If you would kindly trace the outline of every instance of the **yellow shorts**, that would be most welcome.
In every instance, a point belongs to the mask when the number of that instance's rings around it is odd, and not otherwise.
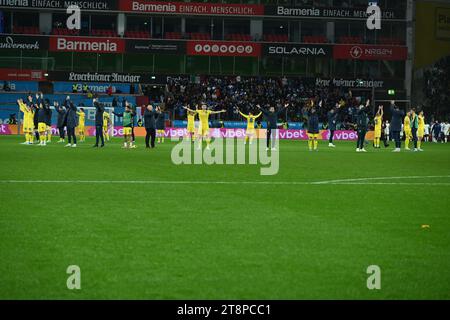
[[[310,140],[311,139],[318,139],[319,138],[319,134],[313,134],[309,133],[307,134]]]
[[[379,130],[375,130],[374,133],[374,137],[377,138],[381,138],[381,129]]]
[[[41,132],[45,132],[47,130],[47,126],[46,123],[39,122],[38,125],[38,131]]]
[[[124,127],[123,130],[123,134],[126,135],[131,135],[132,133],[132,128],[130,127]]]
[[[424,137],[424,129],[418,129],[417,134],[418,137]]]
[[[85,130],[85,126],[79,126],[77,127],[79,132],[84,132]]]
[[[412,138],[412,131],[410,130],[405,130],[405,137],[406,137],[410,139]]]
[[[198,133],[198,135],[203,136],[209,136],[209,127],[205,128],[199,128]]]
[[[192,126],[188,126],[187,128],[187,132],[191,133],[195,133],[195,127],[193,124]]]
[[[34,129],[34,124],[24,124],[23,128],[23,132],[26,133],[33,133]]]
[[[247,128],[246,131],[246,135],[253,135],[251,136],[255,135],[256,132],[254,128]]]

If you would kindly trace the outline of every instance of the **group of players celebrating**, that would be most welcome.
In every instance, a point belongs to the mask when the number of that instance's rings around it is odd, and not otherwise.
[[[52,112],[49,99],[43,99],[43,94],[37,93],[34,100],[30,94],[25,101],[21,99],[17,100],[20,110],[24,114],[23,129],[25,136],[25,144],[34,144],[35,139],[41,147],[51,142],[52,134],[51,120]],[[401,148],[400,134],[403,130],[405,141],[405,150],[422,151],[421,146],[424,137],[425,125],[423,110],[417,114],[415,109],[411,109],[405,113],[396,106],[395,101],[391,101],[391,119],[390,128],[395,145],[394,152],[400,152]],[[61,106],[55,101],[53,105],[58,114],[57,123],[60,138],[58,142],[65,142],[65,131],[69,140],[66,147],[77,147],[77,133],[81,142],[85,142],[86,132],[85,120],[86,116],[83,108],[77,108],[68,96]],[[290,107],[288,102],[277,111],[273,106],[266,109],[258,105],[259,113],[255,115],[251,112],[244,114],[241,110],[237,109],[239,113],[247,122],[244,144],[252,144],[257,134],[255,127],[256,119],[264,114],[267,124],[266,138],[267,142],[266,150],[276,150],[275,145],[278,117],[284,109]],[[198,140],[198,149],[202,148],[203,139],[206,141],[206,148],[210,149],[210,139],[209,116],[215,114],[226,112],[226,110],[215,111],[209,110],[206,104],[203,103],[193,109],[188,106],[183,107],[187,110],[187,136],[193,141]],[[160,108],[148,105],[144,113],[145,127],[147,131],[146,144],[147,148],[154,147],[155,137],[159,138],[158,143],[164,142],[164,114]],[[322,100],[316,106],[312,99],[306,105],[304,109],[308,139],[308,147],[310,151],[317,151],[320,131],[317,109],[322,107]],[[96,142],[94,147],[98,147],[101,139],[101,148],[110,138],[111,116],[97,99],[93,99],[93,104],[96,109],[95,119],[96,135]],[[365,139],[368,129],[370,100],[367,100],[365,105],[361,104],[357,110],[355,128],[358,135],[356,152],[367,152],[365,148]],[[134,123],[137,111],[127,103],[123,113],[112,113],[123,119],[124,148],[135,148]],[[384,141],[385,146],[389,146],[382,128],[384,112],[383,106],[379,105],[374,118],[374,148],[380,148],[380,141]],[[333,138],[336,128],[337,116],[342,105],[338,103],[328,113],[329,147],[334,147]],[[195,126],[195,121],[197,114],[199,120],[197,130]],[[412,141],[415,149],[408,149]],[[149,141],[151,137],[151,146]]]

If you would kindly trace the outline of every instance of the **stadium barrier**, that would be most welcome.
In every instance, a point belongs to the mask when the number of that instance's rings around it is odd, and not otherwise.
[[[210,133],[213,138],[225,138],[229,139],[233,138],[242,139],[245,137],[245,129],[215,128],[211,128]],[[306,130],[286,129],[279,129],[279,139],[284,140],[307,140],[308,138]],[[334,132],[334,140],[352,141],[357,139],[357,134],[355,131],[347,130],[338,130]],[[187,128],[165,128],[165,138],[181,138],[187,136]],[[5,124],[0,126],[0,135],[18,135],[18,126]],[[145,128],[141,127],[134,127],[135,136],[144,137],[146,134]],[[114,126],[113,136],[123,137],[123,127],[119,126]],[[266,129],[256,129],[256,134],[257,138],[266,139]],[[86,126],[86,136],[95,136],[95,126]],[[322,140],[329,140],[329,130],[320,130],[320,136]],[[369,131],[366,136],[366,140],[373,140],[374,136],[374,131]],[[58,129],[54,126],[52,126],[52,134],[56,135],[58,133]],[[22,129],[20,129],[20,134],[23,134]]]

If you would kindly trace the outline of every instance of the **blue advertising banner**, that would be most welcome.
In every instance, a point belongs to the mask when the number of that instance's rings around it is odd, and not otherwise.
[[[107,93],[108,88],[111,86],[113,94],[121,94],[119,93],[130,94],[131,92],[131,86],[133,86],[134,92],[137,92],[137,85],[111,83],[87,83],[65,82],[54,82],[53,88],[55,93],[64,93],[73,92],[74,88],[73,87],[75,84],[77,93],[84,93],[84,86],[87,86],[88,90],[94,93]]]
[[[36,81],[1,81],[0,84],[0,91],[10,91],[14,92],[15,91],[26,92],[31,91],[29,92],[34,92],[38,91],[38,82]]]

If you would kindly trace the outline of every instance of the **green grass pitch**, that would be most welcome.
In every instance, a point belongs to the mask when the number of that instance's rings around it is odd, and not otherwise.
[[[330,149],[324,141],[320,143],[319,152],[308,152],[306,142],[283,141],[280,145],[280,171],[276,176],[261,176],[258,165],[173,165],[170,156],[173,143],[167,142],[153,150],[144,149],[142,138],[138,139],[139,149],[121,150],[121,139],[115,139],[103,149],[92,149],[92,137],[77,149],[68,149],[54,142],[46,147],[19,145],[23,138],[0,136],[0,299],[450,299],[450,145],[425,143],[423,153],[404,152],[393,154],[390,149],[374,150],[370,145],[366,154],[356,153],[354,143],[337,142],[337,149]],[[66,286],[68,265],[78,265],[81,269],[81,290],[69,290]],[[369,290],[366,285],[368,265],[378,265],[381,269],[381,290]],[[339,183],[309,184],[313,182],[376,177],[398,177],[394,179],[344,181]],[[169,183],[130,183],[132,181],[164,181]],[[214,181],[214,184],[191,184],[190,181]],[[129,183],[98,183],[100,181],[124,181]],[[402,178],[428,175],[430,178]]]

